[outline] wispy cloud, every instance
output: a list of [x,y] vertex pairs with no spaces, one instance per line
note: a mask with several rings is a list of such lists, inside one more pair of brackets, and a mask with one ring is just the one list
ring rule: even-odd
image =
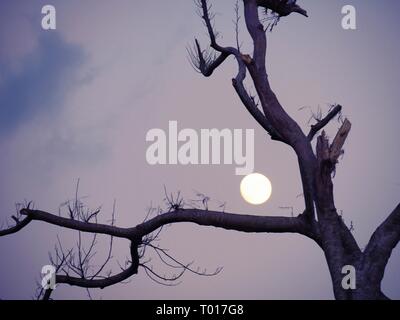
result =
[[39,117],[44,113],[54,113],[60,108],[66,95],[76,80],[76,72],[84,61],[85,57],[83,52],[78,46],[66,43],[57,33],[49,33],[42,33],[38,40],[38,45],[36,50],[27,56],[23,58],[21,71],[15,74],[4,64],[0,63],[0,68],[3,72],[3,79],[0,88],[0,132],[3,136],[12,132],[33,117]]

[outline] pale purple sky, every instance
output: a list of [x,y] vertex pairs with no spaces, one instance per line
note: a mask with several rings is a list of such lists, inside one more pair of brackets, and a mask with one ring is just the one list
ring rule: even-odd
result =
[[[143,221],[149,204],[162,204],[164,184],[171,191],[181,190],[188,199],[198,190],[214,199],[227,202],[227,210],[231,212],[267,215],[291,215],[280,207],[293,206],[296,214],[302,211],[301,187],[295,155],[288,147],[270,140],[248,114],[235,95],[231,83],[237,67],[229,60],[208,80],[194,73],[187,60],[186,46],[198,36],[204,47],[208,41],[192,0],[154,1],[119,0],[51,1],[57,10],[57,31],[42,31],[40,23],[42,6],[50,1],[5,0],[0,2],[0,219],[5,222],[13,212],[16,202],[33,199],[37,208],[56,213],[60,204],[73,197],[77,178],[81,183],[81,193],[92,207],[103,206],[105,222],[108,218],[115,198],[117,202],[117,225],[131,226]],[[400,3],[394,0],[346,1],[336,0],[322,1],[302,0],[301,4],[309,11],[310,19],[295,15],[282,20],[269,38],[267,62],[272,86],[285,107],[306,131],[311,112],[305,106],[326,111],[329,103],[341,103],[353,127],[335,178],[336,204],[348,224],[354,222],[356,238],[363,248],[373,231],[398,203],[400,191],[398,127],[400,94],[398,87],[400,77],[398,32]],[[163,298],[302,299],[333,299],[329,275],[322,251],[308,239],[294,235],[251,235],[186,225],[169,226],[162,234],[162,244],[178,257],[210,269],[224,265],[223,272],[212,279],[187,274],[180,286],[167,288],[152,283],[142,271],[128,284],[93,292],[94,297],[128,299]],[[269,177],[273,186],[272,198],[265,205],[257,207],[246,204],[239,194],[240,177],[235,175],[235,165],[217,166],[149,166],[145,159],[147,131],[153,128],[167,128],[169,120],[177,120],[180,128],[254,128],[256,135],[255,170]],[[52,250],[58,233],[70,246],[76,242],[76,234],[38,223],[34,223],[18,234],[0,239],[0,298],[31,298],[42,266],[48,263],[48,251]],[[234,0],[214,1],[217,29],[221,32],[221,44],[234,45]],[[389,264],[383,284],[384,292],[392,298],[400,298],[398,279],[400,252],[396,249]],[[349,3],[357,7],[358,31],[344,31],[341,27],[341,7]],[[85,298],[85,292],[78,288],[59,287],[53,298]],[[117,242],[116,257],[122,260],[128,252],[128,243]],[[241,36],[245,43],[242,51],[251,51],[245,27],[241,25]],[[333,123],[328,130],[330,136],[334,135],[339,123]],[[101,242],[98,255],[106,254],[106,242]]]

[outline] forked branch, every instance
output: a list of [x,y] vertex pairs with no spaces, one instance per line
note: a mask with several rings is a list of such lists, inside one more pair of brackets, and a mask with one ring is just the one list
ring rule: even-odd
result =
[[396,247],[400,240],[400,203],[388,217],[377,229],[372,236],[364,252],[364,260],[363,267],[368,276],[368,279],[373,286],[379,286],[384,276],[384,271],[394,248]]
[[[174,258],[164,249],[154,243],[164,226],[177,223],[193,223],[203,226],[207,226],[250,233],[297,233],[313,239],[320,245],[319,229],[310,226],[303,215],[296,217],[273,217],[244,215],[193,208],[185,209],[180,197],[175,198],[168,196],[169,201],[179,202],[179,206],[171,205],[167,211],[131,228],[122,228],[114,225],[114,215],[110,226],[97,223],[97,217],[94,221],[86,220],[82,221],[77,219],[77,216],[73,208],[74,215],[68,218],[42,211],[25,208],[20,210],[21,216],[26,216],[15,228],[21,229],[28,225],[30,221],[40,221],[67,229],[78,231],[79,235],[76,253],[72,250],[63,250],[60,239],[55,250],[55,258],[50,257],[50,262],[57,268],[56,283],[80,287],[88,289],[95,288],[102,289],[115,284],[122,283],[138,272],[138,268],[142,267],[148,276],[155,281],[167,285],[175,285],[177,281],[186,271],[203,276],[212,276],[220,273],[221,267],[211,272],[197,270],[192,268],[192,263],[183,263]],[[130,258],[127,262],[129,266],[122,269],[119,273],[111,275],[111,270],[104,275],[100,274],[111,258],[113,237],[131,240]],[[99,268],[97,272],[90,269],[90,260],[95,254],[94,248],[98,234],[111,236],[110,248],[105,261]],[[177,274],[170,277],[163,276],[148,265],[149,260],[143,260],[147,247],[153,249],[164,264],[175,269],[181,269]],[[81,232],[93,234],[93,238],[87,250],[82,245]],[[52,289],[44,290],[41,289],[38,295],[44,299],[50,299]],[[5,236],[12,233],[9,229],[0,234]],[[83,219],[83,215],[78,219]]]

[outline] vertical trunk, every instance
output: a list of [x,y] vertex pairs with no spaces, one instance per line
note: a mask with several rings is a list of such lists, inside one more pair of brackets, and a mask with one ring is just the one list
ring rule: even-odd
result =
[[342,271],[343,267],[350,265],[358,269],[361,256],[361,252],[356,244],[354,239],[350,232],[344,223],[341,216],[338,215],[335,205],[333,191],[332,173],[337,162],[331,156],[331,147],[328,140],[323,131],[317,141],[316,152],[318,164],[315,173],[315,199],[318,221],[320,226],[322,247],[327,261],[332,280],[335,298],[341,300],[346,300],[353,299],[354,290],[345,290],[342,285],[343,276]]
[[[351,129],[351,123],[346,119],[331,144],[323,131],[318,139],[315,153],[311,141],[315,134],[320,130],[340,111],[341,107],[327,117],[324,125],[320,127],[310,136],[305,136],[297,122],[289,116],[278,100],[270,85],[266,68],[266,57],[267,41],[264,28],[260,21],[258,14],[258,6],[262,6],[279,13],[278,5],[283,5],[287,10],[288,4],[278,1],[244,0],[245,19],[246,25],[254,44],[253,58],[248,56],[243,60],[251,76],[259,98],[263,112],[273,132],[278,134],[280,140],[293,148],[298,158],[306,207],[305,211],[312,227],[316,226],[319,234],[318,242],[324,252],[331,275],[335,297],[341,300],[366,299],[386,299],[380,289],[381,278],[373,282],[374,276],[364,265],[363,255],[352,234],[336,210],[333,192],[332,176],[339,158],[342,153],[344,143]],[[343,275],[342,271],[344,266],[352,266],[356,269],[357,289],[353,290],[347,290],[342,287]],[[284,17],[283,11],[279,14]],[[393,239],[398,241],[394,234]]]
[[[380,287],[382,278],[377,281],[372,281],[370,267],[365,263],[372,263],[365,261],[364,256],[350,231],[345,224],[335,208],[332,177],[339,156],[345,139],[350,129],[351,125],[347,120],[343,125],[331,146],[324,132],[318,137],[316,151],[318,165],[315,171],[315,201],[320,229],[321,235],[321,244],[325,254],[332,280],[335,298],[339,300],[379,300],[388,299],[382,292]],[[349,265],[354,267],[356,271],[356,289],[344,289],[342,283],[345,274],[342,274],[343,267]]]

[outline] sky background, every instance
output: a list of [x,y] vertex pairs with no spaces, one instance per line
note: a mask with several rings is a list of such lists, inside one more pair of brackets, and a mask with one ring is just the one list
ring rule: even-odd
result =
[[[151,1],[121,0],[50,1],[57,10],[57,31],[44,31],[41,27],[41,8],[49,1],[3,0],[0,6],[0,221],[8,222],[18,202],[33,200],[37,209],[57,213],[61,203],[73,198],[78,177],[80,181],[80,194],[91,208],[102,206],[102,223],[109,220],[114,200],[116,200],[117,226],[132,226],[142,221],[150,204],[157,206],[163,202],[164,185],[171,191],[181,191],[186,199],[194,198],[197,191],[205,193],[213,200],[211,207],[226,201],[228,212],[264,215],[291,215],[290,211],[279,207],[293,207],[295,215],[303,211],[300,179],[295,155],[287,146],[271,141],[242,106],[231,85],[231,79],[236,73],[236,64],[230,58],[211,78],[206,79],[195,73],[188,62],[186,48],[196,36],[206,46],[207,36],[191,0]],[[353,126],[334,180],[337,209],[342,211],[347,225],[353,221],[355,238],[363,248],[373,231],[398,204],[400,191],[399,153],[399,120],[400,46],[398,39],[400,2],[393,0],[346,1],[336,0],[303,0],[299,3],[309,11],[310,19],[295,15],[282,19],[273,33],[268,33],[268,68],[272,86],[286,110],[307,130],[311,110],[328,110],[328,104],[340,103]],[[162,245],[178,258],[209,269],[224,266],[223,272],[214,278],[203,278],[187,273],[178,287],[163,287],[149,280],[143,270],[128,283],[92,293],[94,298],[115,299],[333,299],[333,294],[328,270],[322,251],[311,241],[299,235],[255,235],[182,224],[166,228],[162,234]],[[245,203],[239,192],[241,177],[235,175],[235,165],[205,166],[149,166],[146,161],[146,133],[153,128],[167,129],[169,120],[177,120],[179,128],[255,129],[255,170],[269,177],[273,187],[272,197],[266,204],[256,207]],[[76,243],[77,233],[34,222],[17,234],[0,239],[0,299],[30,299],[35,292],[35,283],[59,235],[67,247]],[[234,45],[234,0],[213,1],[221,45]],[[396,248],[389,263],[383,283],[383,290],[391,298],[400,298],[399,270],[400,252]],[[357,8],[357,31],[346,31],[341,28],[341,7],[348,3]],[[54,299],[86,298],[85,290],[63,286],[54,291]],[[127,242],[116,241],[114,259],[123,262],[129,251]],[[243,52],[252,52],[245,28],[241,25]],[[98,245],[99,258],[107,254],[107,238]],[[340,125],[334,121],[327,133],[332,137]],[[154,261],[154,267],[162,269],[162,265]]]

